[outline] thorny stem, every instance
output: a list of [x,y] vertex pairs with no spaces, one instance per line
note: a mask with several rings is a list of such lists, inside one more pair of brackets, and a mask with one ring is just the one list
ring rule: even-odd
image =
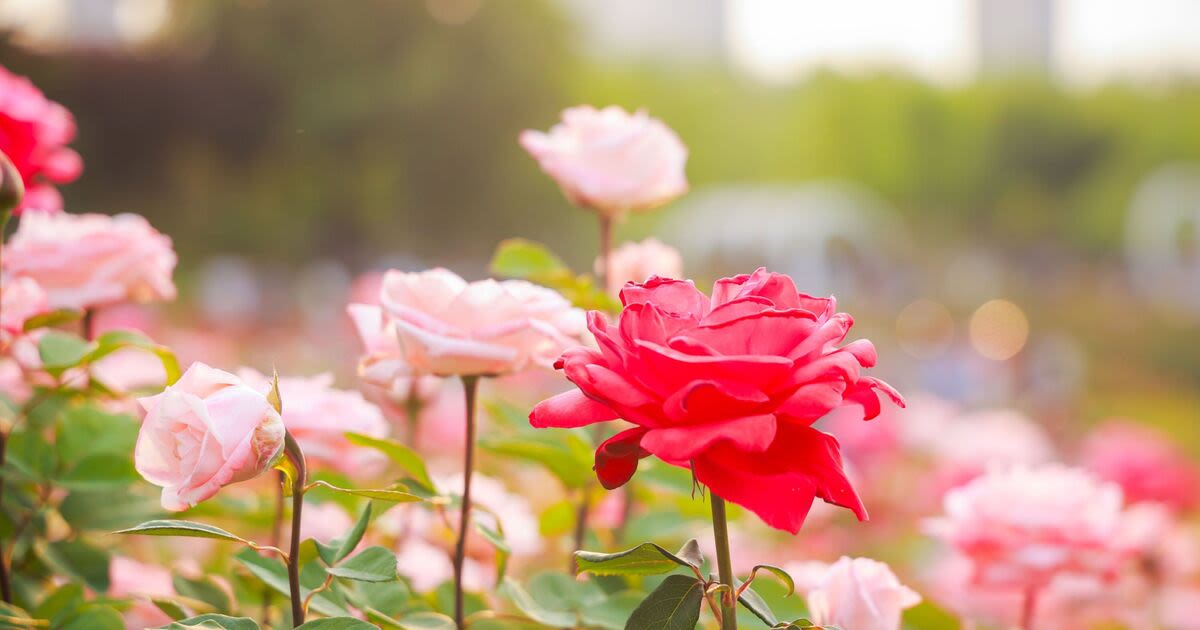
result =
[[454,558],[455,614],[456,627],[460,630],[466,629],[465,621],[463,589],[463,567],[467,541],[470,529],[471,497],[471,484],[474,461],[476,424],[475,419],[476,395],[480,375],[466,375],[461,377],[464,389],[466,408],[466,428],[463,490],[461,499],[460,522]]

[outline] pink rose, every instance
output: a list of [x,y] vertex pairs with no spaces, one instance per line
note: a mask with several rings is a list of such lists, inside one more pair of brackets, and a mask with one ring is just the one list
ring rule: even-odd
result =
[[146,413],[138,438],[134,455],[136,469],[147,480],[162,487],[162,504],[165,509],[176,511],[186,509],[214,495],[222,486],[252,478],[270,468],[283,447],[285,430],[281,418],[263,394],[232,374],[195,362],[177,382],[158,395],[138,399]]
[[[683,261],[679,251],[651,237],[639,242],[627,242],[614,249],[609,255],[607,283],[608,290],[615,295],[619,295],[620,289],[628,282],[642,283],[652,276],[669,277],[674,278],[683,276]],[[598,269],[601,263],[598,258],[596,265]]]
[[753,274],[718,280],[709,299],[690,282],[653,277],[644,284],[627,284],[620,294],[624,308],[614,325],[600,312],[589,312],[589,326],[600,348],[573,347],[556,364],[578,388],[545,400],[534,408],[530,417],[532,426],[571,428],[620,418],[636,425],[617,434],[597,448],[595,470],[604,488],[623,486],[636,472],[639,459],[652,454],[670,464],[690,469],[716,495],[751,510],[772,527],[797,533],[816,497],[850,509],[863,521],[867,516],[864,506],[844,473],[837,439],[810,426],[833,409],[847,405],[862,406],[868,419],[878,415],[881,405],[877,392],[900,405],[904,402],[890,386],[862,372],[876,363],[876,352],[871,342],[859,339],[840,348],[854,320],[847,314],[837,312],[835,300],[802,295],[788,276],[759,269]]
[[21,176],[26,192],[23,202],[16,209],[15,214],[20,215],[25,209],[55,212],[62,210],[62,198],[52,184],[70,182],[79,176],[82,170],[82,161],[76,152],[65,147],[75,136],[75,123],[71,113],[61,105],[47,99],[41,91],[26,78],[14,74],[0,66],[0,151],[7,156]]
[[1083,451],[1083,465],[1100,477],[1120,485],[1130,502],[1147,501],[1159,502],[1178,510],[1184,510],[1195,506],[1200,497],[1200,467],[1163,435],[1147,427],[1128,421],[1111,421],[1094,430],[1085,443]]
[[[388,436],[388,425],[379,408],[368,402],[357,392],[333,388],[333,375],[328,373],[310,377],[280,377],[279,388],[283,406],[282,419],[285,427],[299,443],[306,457],[311,461],[323,464],[348,475],[362,474],[372,461],[378,461],[375,451],[363,449],[346,440],[345,433],[352,432],[378,437]],[[238,374],[246,383],[266,394],[271,388],[270,379],[251,369],[243,368]]]
[[578,106],[563,111],[561,123],[554,126],[548,134],[528,129],[520,134],[519,142],[537,161],[542,170],[555,180],[572,203],[617,219],[627,212],[651,209],[685,193],[688,185],[684,169],[689,154],[678,135],[663,123],[642,111],[630,114],[615,105],[598,110],[590,106]]
[[8,346],[14,338],[23,334],[25,322],[29,319],[50,310],[47,296],[37,282],[30,278],[10,278],[6,276],[0,276],[0,349]]
[[[366,369],[384,374],[410,368],[417,373],[441,375],[495,375],[521,371],[531,364],[549,364],[563,348],[577,342],[583,328],[583,314],[556,292],[527,282],[512,280],[500,282],[490,280],[468,283],[452,272],[440,268],[417,273],[390,271],[385,275],[381,296],[383,311],[378,322],[365,322],[367,309],[352,304],[350,312],[359,322],[360,330],[373,327],[379,334],[364,334],[364,339],[380,340],[375,346],[368,340],[368,354],[387,362],[386,367],[369,363]],[[396,345],[390,345],[392,336],[399,340]]]
[[153,598],[171,599],[176,596],[171,573],[167,568],[142,563],[123,556],[113,556],[110,562],[109,569],[110,583],[108,595],[117,598],[133,598],[137,600],[123,615],[127,630],[142,630],[146,628],[169,625],[173,620],[149,600]]
[[866,558],[843,557],[829,568],[816,588],[808,592],[807,601],[814,622],[857,630],[900,630],[902,611],[920,603],[921,597],[915,592],[902,584],[885,563]]
[[1109,576],[1118,568],[1122,558],[1117,544],[1122,524],[1123,499],[1120,488],[1114,484],[1100,481],[1084,471],[1059,465],[1048,465],[1035,468],[1019,466],[992,470],[968,483],[947,493],[944,499],[944,516],[926,522],[926,530],[972,561],[975,581],[985,585],[1016,586],[1032,589],[1042,588],[1058,574],[1072,573]]
[[333,502],[306,503],[302,512],[300,533],[302,540],[313,539],[322,543],[327,544],[335,538],[345,535],[354,526],[354,521],[342,506]]
[[127,301],[142,302],[173,299],[177,293],[171,277],[177,259],[169,238],[156,231],[140,216],[128,214],[112,216],[97,214],[53,214],[35,213],[23,218],[4,252],[3,271],[14,276],[32,278],[46,291],[51,308],[87,309]]

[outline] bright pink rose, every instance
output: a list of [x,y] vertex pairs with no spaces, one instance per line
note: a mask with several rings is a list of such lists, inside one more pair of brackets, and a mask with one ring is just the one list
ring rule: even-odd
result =
[[167,568],[142,563],[124,556],[113,556],[109,565],[110,585],[108,595],[117,598],[132,598],[136,600],[132,606],[123,613],[127,630],[142,630],[146,628],[169,625],[173,620],[149,600],[153,598],[171,599],[176,596],[171,573]]
[[589,106],[578,106],[563,111],[561,123],[554,126],[548,134],[528,129],[520,134],[519,142],[537,161],[542,170],[555,180],[572,203],[617,219],[627,212],[655,208],[686,192],[688,185],[684,168],[689,154],[678,135],[663,123],[642,111],[630,114],[615,105],[599,110]]
[[554,291],[522,281],[511,280],[500,282],[490,280],[468,283],[452,272],[439,268],[417,273],[408,273],[392,270],[385,275],[381,296],[383,311],[377,326],[370,308],[351,304],[350,310],[368,347],[368,359],[364,371],[383,375],[406,369],[422,374],[449,375],[495,375],[516,372],[536,363],[549,364],[562,349],[577,342],[584,326],[582,313]]
[[222,486],[252,478],[269,469],[283,448],[285,429],[281,418],[263,394],[232,374],[195,362],[177,382],[158,395],[138,399],[146,413],[138,438],[134,455],[136,469],[147,480],[162,487],[162,506],[169,510],[183,510],[213,496]]
[[55,212],[62,210],[62,198],[52,184],[71,182],[82,172],[82,161],[76,152],[65,147],[75,136],[75,122],[69,111],[59,104],[45,98],[44,94],[25,77],[16,76],[0,65],[0,151],[6,155],[20,173],[26,192],[23,202],[14,212],[19,215],[25,209]]
[[944,501],[945,516],[926,522],[927,532],[943,540],[973,563],[975,580],[981,584],[1041,588],[1062,572],[1109,577],[1123,560],[1118,544],[1122,518],[1123,499],[1120,488],[1114,484],[1100,481],[1084,471],[1059,465],[1047,465],[1036,468],[1020,466],[993,470],[946,494]]
[[[377,452],[356,446],[346,439],[345,434],[351,432],[378,437],[387,437],[388,425],[378,407],[366,401],[359,392],[333,388],[333,375],[327,373],[311,377],[280,377],[279,388],[283,406],[282,418],[285,428],[296,438],[308,460],[328,466],[348,475],[362,474],[373,461],[378,461]],[[271,380],[254,370],[244,367],[238,374],[245,382],[265,394],[270,390]]]
[[35,213],[24,217],[4,252],[3,271],[14,276],[33,278],[46,291],[51,308],[87,309],[126,301],[143,302],[174,299],[176,292],[171,276],[177,260],[169,238],[154,230],[144,218],[130,214],[112,216],[97,214]]
[[900,630],[902,611],[920,603],[921,597],[914,591],[903,585],[885,563],[866,558],[850,558],[844,556],[828,568],[818,586],[807,594],[809,610],[815,623],[857,630]]
[[25,322],[29,319],[50,310],[47,295],[37,282],[30,278],[10,278],[6,276],[0,276],[0,349],[8,346],[14,338],[23,334]]
[[881,407],[876,390],[900,405],[903,400],[888,384],[860,372],[876,362],[875,348],[864,339],[839,348],[853,322],[849,314],[837,313],[834,298],[816,298],[798,293],[790,277],[760,269],[753,274],[718,280],[709,299],[690,282],[653,277],[644,284],[629,283],[620,293],[624,308],[615,326],[600,312],[589,312],[589,326],[600,348],[570,348],[556,364],[578,388],[541,402],[529,416],[534,427],[577,427],[619,418],[638,425],[615,435],[597,449],[595,470],[604,488],[618,488],[633,476],[640,458],[652,454],[671,464],[693,469],[697,479],[719,496],[750,509],[772,527],[797,533],[815,497],[852,509],[861,520],[867,513],[842,469],[837,439],[809,426],[830,411],[844,405],[862,405],[867,419],[877,416]]
[[1094,430],[1085,443],[1083,451],[1083,465],[1100,477],[1120,485],[1130,502],[1151,501],[1162,503],[1181,510],[1195,507],[1200,497],[1200,467],[1163,435],[1147,427],[1128,421],[1111,421]]
[[[616,248],[609,254],[607,284],[609,292],[617,296],[626,282],[640,283],[655,275],[672,278],[683,276],[683,260],[678,250],[653,238],[648,238],[640,242],[626,242]],[[598,270],[602,260],[597,259],[596,266]]]

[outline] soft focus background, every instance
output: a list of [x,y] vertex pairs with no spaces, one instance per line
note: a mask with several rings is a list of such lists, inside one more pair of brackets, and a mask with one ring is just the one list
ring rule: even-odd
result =
[[547,243],[577,268],[587,269],[596,249],[593,217],[572,208],[515,142],[520,129],[550,127],[565,106],[581,103],[644,108],[676,129],[690,148],[691,193],[662,212],[636,218],[619,229],[622,240],[653,234],[684,252],[687,274],[702,283],[764,264],[795,276],[804,291],[835,294],[880,348],[882,375],[905,391],[927,391],[971,407],[1002,405],[1023,409],[1067,442],[1089,424],[1118,415],[1166,428],[1192,453],[1200,452],[1200,121],[1200,4],[1189,0],[956,0],[789,2],[765,0],[329,1],[6,0],[0,4],[0,60],[75,112],[86,175],[63,190],[69,212],[138,212],[176,240],[182,300],[167,311],[112,314],[189,330],[164,339],[185,357],[351,373],[358,351],[342,312],[360,274],[389,267],[449,266],[469,277],[481,277],[496,243],[516,234]]

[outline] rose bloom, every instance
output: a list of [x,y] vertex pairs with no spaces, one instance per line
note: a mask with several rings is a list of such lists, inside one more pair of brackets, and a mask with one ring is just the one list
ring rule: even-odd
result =
[[850,558],[844,556],[829,568],[816,587],[807,593],[807,602],[815,623],[857,630],[900,630],[902,611],[920,603],[922,597],[901,583],[885,563],[866,558]]
[[1116,544],[1122,523],[1123,498],[1120,488],[1114,484],[1100,481],[1084,471],[1059,465],[1047,465],[1039,467],[1018,466],[994,469],[966,484],[947,493],[944,499],[944,516],[926,522],[927,531],[973,561],[975,580],[982,584],[1019,586],[1039,589],[1060,572],[1110,576],[1122,560]]
[[183,510],[213,496],[222,486],[252,478],[269,469],[283,448],[285,430],[281,418],[263,394],[234,375],[201,363],[193,363],[177,382],[158,395],[138,399],[146,414],[135,446],[134,460],[136,469],[149,482],[162,487],[162,506],[169,510]]
[[[640,242],[626,242],[610,252],[606,279],[607,287],[611,294],[617,295],[626,282],[643,282],[653,275],[664,277],[681,277],[683,273],[683,260],[678,250],[653,238],[648,238]],[[595,264],[598,272],[603,271],[600,267],[603,262],[598,258]]]
[[328,544],[334,539],[344,535],[351,530],[355,522],[342,506],[334,502],[312,503],[306,502],[301,515],[300,535],[302,540],[313,539],[324,544]]
[[113,556],[109,565],[110,584],[108,595],[117,598],[132,598],[136,601],[122,614],[127,630],[142,630],[146,628],[165,626],[172,623],[172,619],[149,600],[153,598],[171,599],[176,596],[171,571],[163,567],[145,564],[123,556]]
[[[388,425],[379,408],[368,402],[357,392],[333,388],[333,375],[327,373],[311,377],[280,377],[279,382],[280,397],[283,402],[282,419],[285,427],[300,445],[307,459],[330,467],[348,475],[360,474],[378,460],[378,452],[357,446],[347,440],[345,434],[351,432],[382,438],[388,436]],[[270,391],[271,381],[259,372],[244,367],[237,375],[246,382],[265,394]]]
[[1149,428],[1127,421],[1111,421],[1094,430],[1084,444],[1082,460],[1084,466],[1101,478],[1114,482],[1120,486],[1130,502],[1155,501],[1181,511],[1194,507],[1200,498],[1200,468],[1163,435]]
[[635,473],[639,459],[652,454],[671,464],[692,469],[697,479],[720,497],[750,509],[772,527],[797,533],[815,497],[853,510],[861,520],[867,517],[865,508],[843,472],[837,439],[810,426],[829,411],[844,405],[861,405],[868,419],[880,413],[879,391],[899,405],[904,402],[890,386],[861,372],[876,363],[876,352],[870,341],[859,340],[838,348],[853,323],[850,315],[837,312],[834,298],[817,298],[798,293],[790,277],[760,269],[756,273],[718,280],[709,299],[690,282],[653,277],[644,284],[628,283],[620,294],[624,308],[615,326],[600,312],[589,312],[589,327],[600,348],[573,347],[556,364],[578,388],[548,399],[534,408],[529,419],[534,427],[577,427],[620,418],[637,425],[608,439],[597,449],[595,470],[603,486],[611,490],[624,484]]
[[126,301],[143,302],[175,299],[176,291],[171,275],[177,261],[170,238],[154,230],[144,218],[130,214],[111,216],[98,214],[36,213],[23,218],[5,249],[2,263],[4,272],[13,276],[33,278],[46,291],[51,308],[87,309]]
[[52,184],[73,182],[82,172],[82,162],[78,154],[65,146],[74,138],[76,129],[73,117],[63,106],[47,99],[41,91],[26,78],[13,74],[0,65],[0,151],[6,155],[20,174],[26,192],[23,200],[14,213],[18,215],[27,209],[55,212],[62,210],[62,198]]
[[406,359],[404,349],[400,343],[395,324],[389,321],[381,306],[353,302],[347,308],[347,312],[353,323],[364,348],[364,353],[359,362],[358,372],[373,398],[381,398],[405,408],[409,403],[424,405],[437,396],[442,380],[432,375],[418,375]]
[[10,278],[6,276],[0,276],[0,349],[7,347],[14,338],[23,334],[25,322],[34,316],[50,311],[47,295],[32,278]]
[[[469,283],[450,271],[440,268],[414,273],[392,270],[385,274],[381,294],[383,309],[378,323],[365,321],[367,310],[355,304],[350,307],[364,338],[383,339],[393,336],[399,341],[394,347],[387,341],[373,347],[368,342],[368,357],[382,357],[366,365],[365,371],[377,370],[382,373],[409,370],[422,374],[447,375],[498,375],[520,371],[532,364],[549,364],[562,349],[577,342],[583,328],[582,312],[574,308],[558,292],[522,281],[510,280],[499,282],[492,279]],[[372,327],[380,334],[369,334]]]
[[578,106],[563,111],[561,121],[547,133],[527,129],[519,137],[520,144],[538,163],[542,170],[555,180],[572,203],[611,218],[619,218],[629,211],[647,210],[661,205],[687,192],[688,186],[684,168],[689,154],[678,135],[663,123],[642,111],[631,114],[614,105],[598,110],[589,106]]

